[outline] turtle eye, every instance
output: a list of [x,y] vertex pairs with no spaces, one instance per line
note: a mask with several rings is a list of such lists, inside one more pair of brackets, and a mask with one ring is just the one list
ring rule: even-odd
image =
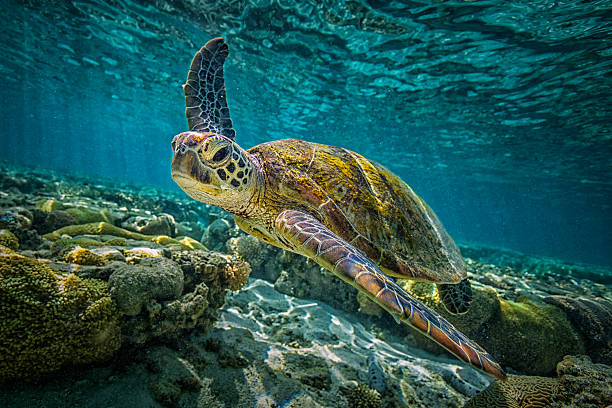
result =
[[230,153],[230,148],[229,146],[225,146],[217,151],[213,157],[212,160],[214,162],[220,162],[227,158],[227,157]]

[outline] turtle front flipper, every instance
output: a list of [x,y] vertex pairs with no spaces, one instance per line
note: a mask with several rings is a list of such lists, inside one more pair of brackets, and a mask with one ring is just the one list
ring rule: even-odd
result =
[[338,236],[311,215],[292,210],[285,210],[274,220],[282,242],[288,242],[293,251],[313,259],[322,266],[331,271],[342,279],[365,293],[375,302],[402,321],[414,327],[437,342],[460,359],[497,378],[505,378],[505,373],[498,363],[482,348],[473,342],[437,313],[407,293],[391,280],[362,252]]
[[223,38],[216,38],[207,42],[194,56],[188,74],[187,82],[183,86],[186,105],[186,114],[190,131],[195,131],[216,133],[234,139],[236,133],[233,127],[227,103],[223,70],[223,65],[229,53],[229,49]]

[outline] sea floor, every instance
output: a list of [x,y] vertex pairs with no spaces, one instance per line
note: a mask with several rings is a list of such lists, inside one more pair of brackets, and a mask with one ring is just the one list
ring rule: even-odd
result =
[[[185,274],[185,289],[172,298],[147,299],[142,308],[122,319],[123,344],[111,359],[83,365],[63,364],[63,368],[34,380],[9,380],[0,387],[0,406],[7,407],[450,407],[461,407],[490,384],[493,379],[430,345],[414,340],[418,336],[357,296],[353,288],[334,280],[313,263],[251,241],[238,231],[228,215],[175,193],[62,175],[4,166],[0,182],[0,229],[9,230],[20,240],[17,253],[54,269],[61,277],[72,271],[83,278],[98,278],[112,283],[112,273],[139,265],[146,256],[160,257],[181,265]],[[597,303],[587,311],[601,327],[601,342],[594,345],[579,339],[586,334],[572,322],[582,349],[575,352],[604,360],[610,356],[609,320],[604,320],[612,299],[611,271],[605,268],[573,264],[485,246],[461,245],[474,288],[481,293],[494,293],[506,305],[552,308],[556,301],[579,299],[581,308]],[[189,326],[184,320],[170,331],[160,330],[153,315],[193,296],[200,286],[187,284],[189,265],[184,260],[196,255],[211,257],[209,250],[219,252],[236,263],[238,259],[250,262],[250,282],[234,292],[218,285],[221,300],[217,311],[211,299],[205,303],[210,310],[206,324]],[[86,266],[69,257],[75,249],[65,242],[78,242],[86,251],[111,258]],[[61,229],[73,225],[98,225],[105,222],[105,233],[70,234]],[[146,327],[148,336],[134,335],[134,327]],[[508,367],[511,374],[526,374],[520,369]],[[215,286],[206,280],[209,294]]]

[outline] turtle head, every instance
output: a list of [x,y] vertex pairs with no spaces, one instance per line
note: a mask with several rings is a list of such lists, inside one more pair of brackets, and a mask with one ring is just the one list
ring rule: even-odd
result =
[[196,200],[225,208],[231,211],[237,206],[245,205],[252,195],[254,185],[255,171],[247,153],[231,139],[219,134],[189,131],[176,135],[172,141],[173,155],[171,169],[172,178],[186,193]]

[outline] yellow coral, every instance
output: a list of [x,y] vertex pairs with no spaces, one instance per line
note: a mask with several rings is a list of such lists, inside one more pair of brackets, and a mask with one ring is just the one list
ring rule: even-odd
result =
[[5,229],[1,229],[3,230],[0,230],[0,246],[3,246],[13,250],[17,250],[19,246],[19,241],[17,237],[10,231]]
[[52,198],[54,199],[40,200],[36,203],[36,207],[41,210],[46,212],[50,212],[58,210],[62,210],[65,208],[64,204],[57,200],[58,199]]
[[175,239],[165,235],[159,235],[161,236],[156,236],[150,240],[164,246],[178,246],[183,247],[179,241]]
[[81,265],[103,265],[106,261],[105,257],[96,254],[85,248],[80,247],[73,248],[65,257],[65,262]]
[[78,225],[72,225],[61,228],[51,233],[44,235],[45,238],[50,240],[55,241],[63,235],[75,236],[80,235],[110,235],[130,239],[148,241],[152,241],[155,237],[145,235],[126,230],[107,222],[96,222],[94,223],[90,223]]
[[110,357],[120,346],[119,312],[109,296],[106,283],[95,279],[81,279],[74,275],[60,277],[44,264],[11,251],[0,248],[0,323],[0,381],[15,379],[35,379],[60,368],[64,364],[97,361]]
[[[70,225],[59,229],[43,236],[48,240],[55,241],[60,240],[62,236],[67,235],[72,237],[80,235],[110,235],[116,237],[102,244],[103,245],[125,245],[125,239],[154,242],[164,246],[177,246],[184,250],[203,249],[207,249],[201,244],[192,238],[184,237],[180,240],[163,235],[155,236],[133,232],[116,226],[107,222],[97,222],[77,225]],[[91,245],[99,245],[90,241]],[[79,239],[88,239],[86,238],[76,238]]]
[[207,248],[202,244],[198,241],[190,237],[186,236],[179,240],[183,247],[187,247],[188,249],[197,250],[207,250]]

